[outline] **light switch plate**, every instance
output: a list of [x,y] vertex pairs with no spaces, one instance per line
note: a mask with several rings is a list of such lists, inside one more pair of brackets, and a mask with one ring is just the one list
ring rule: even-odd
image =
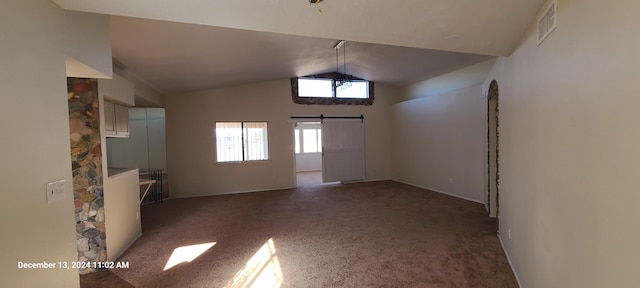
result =
[[47,183],[46,187],[47,201],[48,204],[52,203],[61,199],[64,197],[64,189],[65,181],[66,180],[63,179],[59,180]]

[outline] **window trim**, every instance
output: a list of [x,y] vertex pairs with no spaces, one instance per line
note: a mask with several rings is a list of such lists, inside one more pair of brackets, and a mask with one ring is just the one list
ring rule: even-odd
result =
[[[297,155],[308,154],[318,154],[322,153],[321,135],[322,131],[321,127],[307,128],[303,128],[297,127],[293,130],[298,132],[298,136],[294,141],[294,145],[299,143],[299,151],[297,152],[293,152]],[[316,152],[306,152],[305,153],[304,148],[305,139],[303,130],[313,130],[315,131],[316,139]],[[294,133],[294,138],[295,136],[295,131]]]
[[[329,73],[313,75],[301,77],[295,77],[290,79],[291,83],[291,89],[293,102],[297,104],[310,105],[364,105],[368,106],[373,104],[374,100],[374,82],[344,74],[333,72],[334,73]],[[346,78],[358,81],[366,81],[368,84],[368,98],[338,98],[336,95],[335,87],[333,93],[333,97],[313,97],[299,96],[298,79],[302,78],[317,79],[327,79],[334,80],[340,78]]]
[[[240,163],[246,163],[265,162],[270,160],[270,148],[269,125],[269,121],[215,121],[214,125],[215,157],[215,163],[225,165],[223,164]],[[232,161],[218,161],[218,146],[217,123],[241,123],[241,150],[242,160]],[[266,142],[264,143],[266,146],[266,159],[253,160],[249,160],[245,159],[245,141],[244,136],[245,123],[265,123],[266,135]]]

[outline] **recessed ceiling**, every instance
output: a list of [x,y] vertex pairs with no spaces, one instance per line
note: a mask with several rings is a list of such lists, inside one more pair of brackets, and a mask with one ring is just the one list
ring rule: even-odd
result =
[[[244,83],[334,70],[335,62],[332,47],[338,39],[347,40],[347,72],[356,76],[403,86],[457,66],[486,59],[479,55],[509,55],[544,4],[545,0],[514,1],[510,0],[458,0],[385,1],[379,0],[325,0],[318,4],[310,4],[308,0],[274,0],[266,1],[244,0],[194,0],[182,1],[130,0],[109,1],[97,0],[52,0],[64,9],[112,15],[171,21],[167,22],[118,17],[113,17],[112,34],[114,57],[128,67],[130,71],[165,93],[170,93]],[[439,51],[459,52],[464,54],[444,53]]]

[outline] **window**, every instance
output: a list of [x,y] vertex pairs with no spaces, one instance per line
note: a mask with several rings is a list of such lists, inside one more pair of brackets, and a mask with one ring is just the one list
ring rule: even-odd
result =
[[268,143],[267,122],[216,122],[215,132],[216,138],[216,148],[217,162],[236,162],[249,161],[268,160]]
[[320,128],[297,128],[294,130],[295,144],[295,154],[308,153],[318,153],[322,152],[322,136]]
[[295,129],[294,131],[295,143],[295,153],[298,154],[300,153],[300,133],[299,129]]
[[329,98],[333,97],[333,81],[329,79],[312,79],[298,78],[299,96],[302,97],[316,97]]
[[321,145],[318,145],[318,137],[318,129],[303,129],[303,152],[306,153],[315,153],[319,152]]
[[352,81],[351,86],[341,89],[340,88],[336,89],[336,98],[357,98],[361,99],[365,98],[365,99],[369,97],[368,88],[368,81]]
[[[315,75],[304,77],[291,78],[292,95],[294,102],[298,104],[345,105],[373,105],[373,82],[338,73],[328,73],[326,74]],[[347,80],[349,84],[336,87],[336,83]]]

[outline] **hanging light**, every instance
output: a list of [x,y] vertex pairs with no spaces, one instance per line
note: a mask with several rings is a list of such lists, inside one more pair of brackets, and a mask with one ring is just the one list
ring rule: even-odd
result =
[[[351,76],[347,74],[346,69],[346,40],[341,40],[333,46],[336,52],[336,76],[334,82],[335,88],[339,88],[342,90],[346,89],[352,86],[351,80]],[[343,73],[340,73],[339,68],[339,51],[341,47],[343,51]]]

